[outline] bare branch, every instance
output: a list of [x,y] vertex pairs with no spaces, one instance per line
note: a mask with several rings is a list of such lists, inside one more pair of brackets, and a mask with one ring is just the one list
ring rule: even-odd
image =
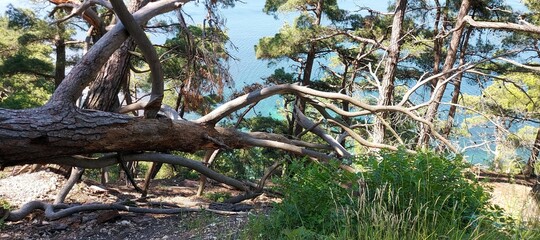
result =
[[499,57],[496,59],[504,61],[511,64],[521,68],[523,68],[534,71],[538,73],[540,73],[540,67],[536,67],[523,64],[520,63],[512,60],[510,59],[505,58],[501,57]]
[[[71,8],[71,13],[59,20],[52,22],[51,25],[61,23],[66,21],[78,15],[80,16],[92,26],[96,28],[99,32],[104,32],[104,28],[103,23],[97,13],[92,9],[90,7],[96,4],[102,5],[108,9],[112,9],[111,3],[101,0],[84,0],[81,4],[77,4],[73,2],[65,3],[58,4],[48,16],[52,16],[58,9],[63,8]],[[58,3],[55,1],[49,1],[55,4]]]
[[343,94],[318,91],[306,87],[293,84],[283,84],[264,88],[237,98],[222,105],[211,112],[195,121],[197,123],[213,125],[223,118],[235,111],[252,103],[277,94],[284,94],[286,93],[312,95],[311,96],[337,100],[346,101],[364,110],[362,111],[352,113],[343,111],[337,108],[331,108],[336,110],[336,112],[345,116],[356,116],[365,115],[378,112],[387,111],[401,112],[408,116],[412,119],[426,125],[429,129],[433,130],[433,135],[439,140],[449,147],[453,152],[457,152],[457,149],[445,138],[436,131],[434,125],[430,122],[416,115],[411,109],[400,106],[375,106],[367,104],[349,96]]
[[[374,143],[367,140],[348,127],[344,125],[343,124],[333,120],[328,121],[339,126],[345,130],[352,138],[364,146],[371,148],[384,149],[392,150],[393,151],[397,151],[398,149],[397,147],[390,145],[379,143]],[[409,153],[416,153],[415,151],[407,149],[406,151]]]
[[259,139],[268,140],[284,143],[301,147],[326,150],[332,150],[332,147],[327,145],[314,143],[311,143],[303,141],[291,139],[284,137],[283,135],[270,133],[262,132],[251,132],[247,133],[243,133],[248,135],[253,138]]
[[[106,63],[114,51],[126,40],[128,36],[122,24],[117,24],[97,42],[70,72],[55,91],[48,104],[56,103],[61,104],[68,102],[70,105],[75,103],[85,87],[94,80],[102,66]],[[151,2],[132,15],[137,24],[141,24],[160,14],[174,10],[190,0],[160,0],[162,1]]]
[[371,44],[377,47],[386,51],[387,47],[382,45],[381,43],[384,38],[377,40],[366,38],[354,35],[352,33],[345,31],[340,31],[334,33],[316,38],[310,40],[311,42],[315,42],[331,38],[336,36],[343,35],[348,37],[356,41]]
[[318,126],[310,120],[295,106],[296,110],[295,112],[296,118],[301,126],[306,129],[310,129],[310,131],[314,133],[330,144],[339,155],[343,157],[350,157],[352,156],[342,145],[329,135],[325,133],[323,129]]
[[145,118],[155,118],[160,108],[164,93],[163,71],[156,51],[152,44],[142,29],[135,20],[124,4],[122,0],[112,0],[111,3],[116,14],[131,36],[138,45],[146,60],[151,70],[151,75],[152,85],[151,96],[149,102],[145,107]]
[[[159,153],[143,153],[141,154],[127,154],[123,155],[123,159],[127,162],[136,161],[148,161],[162,163],[166,163],[183,166],[194,170],[210,178],[243,191],[249,191],[249,187],[239,181],[221,174],[212,170],[200,162],[175,155]],[[51,163],[61,164],[71,166],[76,166],[86,168],[101,168],[117,164],[117,154],[110,154],[99,158],[91,158],[80,156],[76,156],[76,160],[72,157],[68,157],[52,159]]]
[[462,19],[465,21],[470,25],[477,28],[483,28],[503,30],[512,31],[517,31],[538,34],[540,34],[540,27],[534,25],[524,24],[519,24],[504,22],[505,23],[499,22],[477,21],[475,21],[471,16],[467,16]]
[[286,151],[297,154],[311,157],[311,159],[316,161],[319,160],[323,160],[327,161],[332,159],[332,157],[328,155],[319,152],[304,148],[294,145],[276,141],[260,139],[250,137],[246,134],[242,141],[253,146],[266,147],[285,150]]

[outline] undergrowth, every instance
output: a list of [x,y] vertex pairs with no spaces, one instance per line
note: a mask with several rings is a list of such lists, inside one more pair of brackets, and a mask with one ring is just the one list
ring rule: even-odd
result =
[[8,201],[0,198],[0,230],[2,230],[5,226],[5,220],[8,216],[10,210],[11,212],[12,208],[12,207]]
[[399,151],[356,159],[355,164],[360,173],[354,174],[341,170],[337,164],[315,164],[304,162],[290,165],[286,176],[279,181],[279,189],[286,197],[266,216],[256,216],[251,219],[243,237],[247,239],[540,239],[540,232],[533,227],[505,215],[502,209],[489,203],[489,194],[480,185],[465,178],[462,173],[466,165],[461,158],[438,155],[430,152],[422,152],[415,154]]

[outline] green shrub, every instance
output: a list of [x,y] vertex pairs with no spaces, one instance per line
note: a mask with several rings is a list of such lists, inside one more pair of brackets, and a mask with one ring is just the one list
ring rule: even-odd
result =
[[216,192],[212,193],[209,193],[205,194],[205,198],[206,198],[214,202],[223,202],[226,200],[231,198],[232,197],[231,193],[227,192]]
[[248,239],[412,239],[510,239],[522,234],[512,230],[517,228],[512,220],[504,216],[502,210],[489,204],[489,194],[477,184],[465,178],[462,173],[466,165],[461,158],[439,155],[429,152],[410,154],[403,151],[396,152],[384,152],[377,156],[359,158],[354,164],[363,171],[355,175],[345,172],[334,164],[313,164],[309,163],[293,164],[288,168],[288,175],[281,180],[279,189],[285,196],[282,202],[276,205],[268,216],[257,216],[251,219],[245,234]]
[[0,199],[0,230],[2,230],[5,226],[5,222],[4,222],[12,208],[10,204],[7,200],[3,199]]
[[274,236],[278,236],[295,239],[315,238],[322,233],[333,232],[337,224],[341,223],[340,219],[345,219],[340,212],[336,211],[336,204],[345,205],[352,205],[351,198],[347,197],[355,188],[347,188],[340,186],[345,183],[353,183],[357,177],[353,174],[341,170],[334,164],[327,165],[308,163],[293,163],[287,167],[288,171],[288,176],[278,181],[278,191],[282,192],[285,197],[281,203],[274,206],[274,209],[269,217],[259,217],[251,222],[251,228],[259,238],[266,239],[273,239]]
[[376,191],[384,189],[385,194],[394,194],[398,201],[390,199],[398,211],[411,207],[414,212],[427,208],[430,215],[437,214],[443,216],[453,213],[459,212],[460,223],[467,224],[478,216],[487,204],[490,196],[480,185],[471,183],[471,181],[465,178],[462,173],[466,166],[460,157],[452,158],[428,152],[422,152],[415,154],[408,154],[401,151],[396,153],[381,153],[381,159],[372,157],[359,159],[358,163],[368,170],[362,174],[371,198]]

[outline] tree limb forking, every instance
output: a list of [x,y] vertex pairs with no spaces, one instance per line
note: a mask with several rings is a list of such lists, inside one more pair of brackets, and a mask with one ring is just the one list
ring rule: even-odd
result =
[[148,38],[145,33],[125,6],[122,0],[111,0],[111,3],[116,14],[131,36],[135,41],[141,50],[151,70],[151,79],[152,83],[151,96],[149,102],[145,107],[145,117],[150,118],[155,118],[160,108],[164,93],[163,71],[157,54],[155,49]]
[[305,116],[302,112],[297,109],[296,109],[295,113],[297,119],[299,123],[303,128],[308,129],[320,137],[332,146],[337,153],[342,157],[346,157],[347,158],[352,157],[352,153],[351,155],[342,145],[329,135],[325,133],[323,129],[319,127]]
[[474,20],[471,16],[466,16],[462,19],[470,25],[477,28],[484,28],[502,30],[513,31],[517,31],[538,34],[540,34],[540,27],[530,24],[520,24],[505,22],[504,23],[498,22],[478,21]]
[[[116,24],[113,28],[108,31],[83,57],[72,69],[55,91],[47,104],[51,105],[58,104],[68,104],[73,105],[80,96],[83,90],[90,82],[94,80],[102,66],[106,63],[108,59],[112,54],[128,37],[127,32],[122,24]],[[191,0],[160,0],[162,1],[150,2],[132,15],[137,24],[141,24],[160,14],[168,12],[178,8]]]

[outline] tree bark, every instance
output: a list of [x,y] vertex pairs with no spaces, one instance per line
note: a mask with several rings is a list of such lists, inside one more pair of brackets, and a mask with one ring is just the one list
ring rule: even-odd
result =
[[[449,110],[446,125],[442,133],[446,138],[448,138],[452,129],[454,122],[455,114],[457,109],[457,105],[461,91],[461,84],[463,76],[463,72],[461,72],[453,81],[454,88],[452,94],[451,105]],[[469,27],[463,41],[460,54],[460,60],[459,64],[464,66],[465,62],[465,57],[468,46],[469,41],[473,28]]]
[[[408,0],[398,0],[396,3],[396,9],[395,9],[389,46],[387,52],[388,55],[385,64],[384,73],[379,92],[379,96],[378,105],[385,106],[392,105],[394,97],[394,81],[396,74],[401,44],[401,34],[402,26],[407,5]],[[373,134],[373,143],[381,143],[384,141],[386,128],[379,118],[376,117]],[[382,112],[381,117],[383,120],[388,118],[388,112]]]
[[[434,30],[433,35],[435,36],[433,50],[433,74],[438,74],[440,71],[440,64],[441,60],[443,39],[438,36],[439,34],[439,27],[443,14],[442,8],[440,4],[439,0],[435,0],[436,8],[437,6],[435,21],[434,26]],[[433,92],[437,83],[436,79],[433,79],[433,81],[431,81],[429,86],[432,92]]]
[[217,149],[222,144],[232,148],[242,148],[247,146],[242,140],[242,133],[221,128],[209,128],[203,125],[185,121],[174,121],[167,119],[147,119],[133,118],[125,115],[110,113],[77,109],[66,104],[53,106],[47,105],[43,107],[29,110],[12,110],[0,109],[0,165],[1,167],[31,163],[47,163],[47,160],[56,157],[95,153],[144,150],[155,151],[177,150],[185,152],[194,152],[201,149]]
[[[127,84],[130,69],[129,66],[131,58],[129,51],[134,51],[136,46],[133,38],[129,37],[113,54],[101,69],[95,81],[93,81],[89,87],[88,95],[83,106],[85,108],[106,111],[113,111],[119,107],[120,103],[118,96],[119,92],[123,85]],[[140,0],[134,0],[130,2],[129,11],[134,12],[138,10],[142,7]]]
[[531,154],[523,171],[523,174],[528,177],[529,177],[535,174],[535,167],[540,151],[540,128],[537,132],[536,138],[533,146],[531,150]]
[[119,107],[120,103],[118,98],[118,94],[123,85],[128,83],[127,82],[129,72],[130,56],[129,51],[135,50],[135,44],[133,39],[129,38],[122,45],[109,59],[104,67],[100,71],[95,81],[93,81],[89,87],[88,95],[84,103],[83,108],[100,110],[105,111],[114,111]]
[[[311,78],[314,62],[316,57],[317,45],[316,43],[310,43],[309,50],[306,56],[305,62],[301,62],[301,66],[303,70],[302,83],[303,86],[309,86],[311,82]],[[316,7],[314,11],[316,19],[314,25],[319,26],[321,22],[322,17],[323,7],[324,0],[319,0]],[[301,113],[305,113],[306,104],[304,100],[300,98],[297,98],[299,109]],[[297,123],[297,121],[292,121],[295,122],[294,135],[297,136],[303,131],[303,129],[300,124]],[[293,118],[294,120],[294,115]]]
[[59,32],[55,38],[55,42],[54,40],[55,46],[56,57],[55,72],[55,88],[59,86],[62,81],[65,77],[66,59],[66,46],[64,38],[60,35],[64,32],[63,26],[60,24],[58,27],[60,28]]
[[[459,12],[457,17],[455,26],[455,30],[452,36],[448,49],[442,72],[449,72],[453,67],[457,57],[457,52],[464,29],[465,18],[469,12],[470,6],[470,0],[463,0],[461,4]],[[429,122],[432,123],[436,117],[438,110],[439,105],[442,98],[445,92],[447,84],[446,79],[450,74],[445,74],[442,78],[438,79],[437,85],[432,97],[433,101],[429,105],[425,115],[425,119]],[[430,129],[424,125],[422,125],[418,141],[418,147],[426,146],[430,138]]]

